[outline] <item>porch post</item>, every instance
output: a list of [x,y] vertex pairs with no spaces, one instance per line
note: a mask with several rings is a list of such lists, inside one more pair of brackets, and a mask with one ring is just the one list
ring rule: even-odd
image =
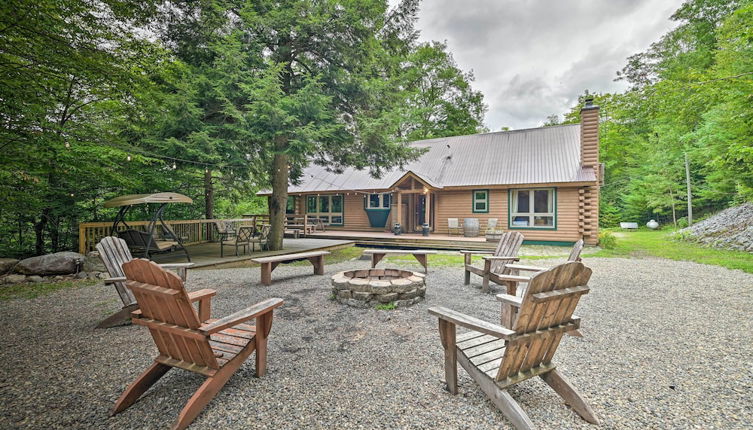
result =
[[[402,218],[401,216],[402,204],[401,193],[399,189],[397,189],[396,194],[396,220],[394,220],[393,225],[394,227],[394,223],[401,223]],[[406,227],[401,225],[402,229]]]
[[430,225],[430,199],[431,193],[427,192],[425,196],[425,223]]

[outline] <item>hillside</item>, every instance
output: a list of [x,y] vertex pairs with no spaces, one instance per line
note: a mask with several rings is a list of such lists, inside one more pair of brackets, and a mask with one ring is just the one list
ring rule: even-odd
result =
[[687,228],[680,230],[679,234],[691,240],[719,248],[753,252],[753,203],[745,203],[745,204],[724,210]]

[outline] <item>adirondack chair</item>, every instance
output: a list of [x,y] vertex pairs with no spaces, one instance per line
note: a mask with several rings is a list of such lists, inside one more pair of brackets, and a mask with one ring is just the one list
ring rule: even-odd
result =
[[[584,247],[584,242],[581,238],[580,240],[576,241],[568,257],[567,261],[581,261],[581,254]],[[513,271],[519,271],[538,272],[548,270],[544,267],[535,266],[512,264],[507,266],[507,267]]]
[[[148,260],[138,259],[124,264],[123,269],[128,280],[127,285],[132,291],[142,309],[134,313],[134,323],[148,328],[159,351],[154,363],[143,372],[123,393],[115,403],[110,415],[114,415],[129,407],[171,368],[177,367],[208,377],[186,404],[171,429],[185,429],[200,413],[252,353],[256,350],[256,374],[259,378],[266,373],[267,341],[271,328],[274,309],[283,304],[282,298],[271,298],[221,319],[208,319],[208,315],[198,315],[190,302],[210,298],[216,293],[212,290],[204,290],[191,294],[187,293],[179,277]],[[255,326],[243,324],[255,318]]]
[[[581,295],[588,293],[588,282],[592,271],[579,262],[569,262],[546,271],[535,274],[523,298],[504,294],[500,295],[507,305],[519,309],[518,316],[510,327],[494,324],[442,307],[431,307],[429,313],[438,317],[441,343],[444,349],[445,378],[448,392],[457,395],[457,363],[461,365],[502,413],[519,429],[533,429],[533,424],[526,413],[505,389],[535,376],[540,377],[558,393],[568,405],[590,423],[599,424],[598,418],[586,401],[558,370],[552,362],[563,334],[579,327],[580,319],[573,314]],[[458,335],[456,331],[457,326],[468,328],[469,332]]]
[[[532,275],[526,276],[527,275],[520,276],[518,272],[540,272],[548,269],[544,267],[514,264],[511,264],[506,267],[511,271],[512,275],[501,275],[499,279],[508,282],[507,294],[513,295],[517,295],[517,288],[520,282],[529,282]],[[582,260],[580,256],[584,246],[584,241],[580,238],[574,245],[568,257],[569,262],[573,261],[578,262]],[[580,330],[573,330],[565,333],[572,336],[582,337]],[[510,320],[515,317],[516,309],[511,309],[511,313],[506,317]],[[525,277],[525,281],[521,279]]]
[[[496,249],[493,253],[482,251],[470,251],[466,250],[460,251],[465,256],[465,286],[470,284],[471,272],[483,277],[482,291],[489,292],[489,281],[503,285],[507,285],[510,281],[509,279],[501,280],[498,275],[510,275],[510,271],[506,266],[519,260],[518,253],[524,239],[523,235],[518,232],[506,232],[501,238]],[[472,256],[475,254],[494,254],[490,256],[484,256],[484,268],[479,268],[472,265]]]
[[457,218],[448,218],[448,235],[452,235],[453,233],[458,234],[458,235],[462,233],[462,229],[459,224],[459,219]]
[[[111,277],[104,280],[105,284],[114,286],[123,304],[123,308],[98,324],[96,328],[110,328],[131,323],[131,312],[137,310],[138,306],[136,300],[131,292],[125,287],[125,275],[122,268],[122,264],[134,260],[126,242],[122,239],[111,236],[107,236],[100,241],[96,246],[99,256],[108,272]],[[187,276],[187,269],[193,266],[195,263],[169,263],[160,265],[161,267],[175,271],[184,282]]]

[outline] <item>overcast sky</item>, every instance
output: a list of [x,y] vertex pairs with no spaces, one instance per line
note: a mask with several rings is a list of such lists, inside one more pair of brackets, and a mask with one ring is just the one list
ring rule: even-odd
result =
[[[482,91],[489,109],[485,119],[485,125],[495,132],[505,125],[514,129],[540,126],[548,115],[565,113],[574,104],[585,89],[595,92],[622,91],[627,85],[614,81],[616,71],[624,66],[629,55],[642,51],[676,24],[667,18],[681,5],[682,0],[531,0],[524,1],[495,0],[423,0],[418,23],[422,40],[446,41],[456,61],[463,70],[472,70],[476,78],[474,87]],[[398,0],[389,0],[394,5]]]

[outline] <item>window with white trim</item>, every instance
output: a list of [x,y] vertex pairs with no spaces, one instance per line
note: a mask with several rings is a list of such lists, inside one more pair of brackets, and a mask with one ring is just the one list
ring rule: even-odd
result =
[[555,195],[556,191],[553,187],[544,189],[525,189],[511,190],[510,228],[547,228],[551,229],[555,228],[556,211],[555,204]]
[[472,207],[472,213],[489,213],[489,190],[473,190]]
[[390,209],[391,197],[391,193],[375,193],[373,194],[369,194],[367,201],[367,209]]
[[343,197],[340,193],[336,195],[307,196],[306,213],[319,219],[326,224],[335,225],[343,225],[343,208],[344,206]]

